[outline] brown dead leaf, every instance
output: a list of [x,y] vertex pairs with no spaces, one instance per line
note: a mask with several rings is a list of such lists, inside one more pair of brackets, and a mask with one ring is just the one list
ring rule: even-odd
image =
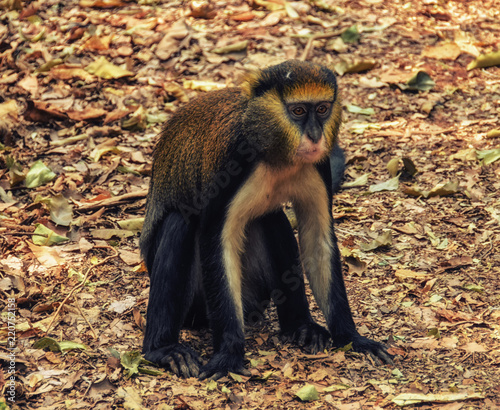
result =
[[429,275],[424,272],[416,272],[411,270],[405,269],[396,269],[395,274],[396,278],[403,282],[407,279],[426,280],[429,278]]
[[233,20],[238,21],[249,21],[254,19],[255,18],[255,14],[252,12],[247,12],[239,14],[229,17]]
[[174,23],[159,43],[155,51],[156,56],[162,60],[167,60],[175,53],[179,51],[180,41],[184,39],[189,33],[189,31],[183,19]]
[[27,91],[31,93],[31,98],[36,98],[38,94],[38,88],[39,86],[37,77],[29,75],[28,75],[16,84]]
[[65,263],[64,259],[60,257],[58,252],[55,248],[47,246],[38,246],[29,242],[27,242],[30,249],[37,259],[44,267],[48,268],[66,264]]
[[68,117],[76,121],[84,121],[103,117],[108,114],[107,110],[100,108],[87,107],[81,111],[68,111],[67,113]]
[[417,339],[412,343],[409,345],[414,349],[436,350],[439,346],[439,341],[433,337],[424,337],[426,338],[421,338]]
[[471,342],[459,347],[460,349],[464,350],[469,353],[483,353],[488,352],[488,349],[487,349],[482,345],[475,342]]
[[27,103],[27,108],[24,114],[25,118],[34,122],[48,122],[52,119],[58,119],[62,120],[68,118],[64,111],[48,102],[28,100]]
[[465,314],[467,313],[460,312],[456,312],[446,309],[440,309],[436,311],[436,316],[444,319],[450,322],[472,321],[476,320],[470,317],[472,316]]
[[78,67],[70,67],[66,65],[59,65],[54,67],[50,71],[50,75],[56,79],[63,80],[80,79],[87,82],[91,82],[95,80],[95,76],[94,76],[82,68]]
[[92,7],[97,8],[106,9],[125,6],[124,5],[123,1],[119,0],[80,0],[79,4],[81,8],[82,7]]
[[461,53],[461,49],[457,44],[453,42],[447,43],[441,43],[435,46],[426,46],[422,52],[422,56],[441,60],[456,60]]
[[81,46],[83,50],[100,51],[104,51],[109,49],[110,44],[113,37],[114,36],[110,35],[108,36],[93,36],[91,37]]

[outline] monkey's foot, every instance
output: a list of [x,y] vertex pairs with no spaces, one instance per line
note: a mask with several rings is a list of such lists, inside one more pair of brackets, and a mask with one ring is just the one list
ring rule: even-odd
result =
[[192,377],[196,377],[199,375],[200,367],[201,366],[198,354],[188,347],[180,344],[172,344],[174,345],[165,346],[156,350],[154,350],[145,354],[145,359],[158,364],[160,366],[170,370],[177,375],[184,378]]
[[200,369],[199,379],[201,380],[208,379],[217,380],[225,376],[230,372],[246,376],[250,376],[251,374],[243,365],[243,360],[239,357],[235,357],[235,355],[220,353],[216,353],[209,362]]
[[315,354],[328,348],[332,345],[330,333],[323,327],[314,322],[310,322],[302,325],[295,330],[283,332],[282,337],[284,341],[294,343],[301,347],[308,352],[312,354]]
[[[352,347],[353,351],[368,354],[378,364],[393,364],[393,356],[387,352],[386,346],[381,343],[368,338],[362,336],[358,334],[352,338]],[[340,346],[341,344],[336,343],[335,338],[333,343],[337,346]],[[345,346],[348,343],[344,343]]]

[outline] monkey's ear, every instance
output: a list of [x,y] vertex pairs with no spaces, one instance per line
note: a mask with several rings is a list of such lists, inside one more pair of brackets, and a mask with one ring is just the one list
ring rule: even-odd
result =
[[258,69],[249,70],[240,77],[237,81],[237,85],[241,88],[242,92],[247,98],[251,98],[255,96],[255,90],[259,83],[260,79],[262,76],[262,71]]

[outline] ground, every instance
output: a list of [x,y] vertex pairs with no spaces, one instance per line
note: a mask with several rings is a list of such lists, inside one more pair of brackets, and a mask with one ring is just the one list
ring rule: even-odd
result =
[[[0,408],[73,409],[134,409],[397,408],[411,393],[416,402],[408,407],[455,409],[500,408],[500,380],[500,166],[500,2],[493,0],[448,1],[436,0],[197,1],[55,0],[29,2],[5,0],[0,1],[0,281],[2,317],[0,359],[2,363]],[[344,105],[344,122],[340,137],[348,162],[344,188],[334,197],[334,213],[352,311],[360,333],[386,343],[395,358],[394,366],[381,366],[361,354],[332,350],[312,357],[281,341],[273,309],[263,326],[247,329],[247,359],[253,378],[232,375],[217,382],[184,380],[150,366],[138,365],[150,284],[137,248],[151,166],[151,153],[162,122],[178,107],[201,92],[236,83],[246,70],[267,66],[291,58],[301,58],[327,65],[337,72]],[[183,331],[182,338],[208,359],[211,350],[209,332]],[[311,297],[312,312],[319,321],[323,320]],[[318,397],[301,396],[304,387]]]

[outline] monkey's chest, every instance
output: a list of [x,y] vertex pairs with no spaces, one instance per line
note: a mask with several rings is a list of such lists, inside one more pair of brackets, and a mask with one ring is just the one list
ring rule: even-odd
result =
[[307,197],[315,194],[311,189],[317,182],[319,175],[314,166],[308,164],[279,170],[275,170],[261,163],[253,173],[239,189],[228,207],[227,220],[231,225],[238,225],[244,227],[248,222],[274,210],[278,209],[285,203],[289,201],[293,202],[299,198],[301,202],[309,200]]

